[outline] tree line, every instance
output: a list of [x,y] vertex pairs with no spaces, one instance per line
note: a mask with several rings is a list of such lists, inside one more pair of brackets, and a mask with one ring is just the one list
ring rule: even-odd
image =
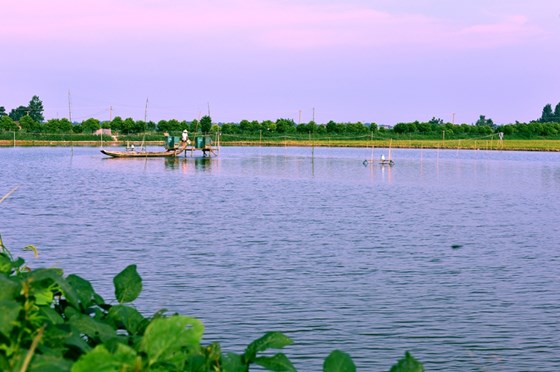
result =
[[496,125],[493,120],[481,114],[474,124],[454,124],[435,117],[425,122],[418,121],[395,124],[392,128],[374,123],[351,122],[337,123],[331,120],[325,124],[319,124],[313,121],[306,123],[296,123],[293,119],[280,118],[276,120],[253,121],[243,120],[238,123],[225,123],[215,124],[209,115],[190,121],[181,121],[174,119],[147,122],[130,118],[122,118],[118,116],[109,121],[101,121],[93,117],[76,123],[65,118],[44,120],[42,101],[34,95],[27,106],[20,106],[7,113],[4,107],[0,106],[0,132],[55,133],[80,133],[91,134],[102,128],[111,129],[113,133],[126,134],[180,132],[184,130],[191,132],[234,134],[244,135],[257,134],[266,136],[275,134],[353,135],[363,135],[430,136],[460,136],[465,137],[482,136],[498,133],[528,138],[538,136],[548,137],[560,135],[560,102],[553,109],[551,104],[545,104],[540,118],[528,123],[515,122],[510,124]]

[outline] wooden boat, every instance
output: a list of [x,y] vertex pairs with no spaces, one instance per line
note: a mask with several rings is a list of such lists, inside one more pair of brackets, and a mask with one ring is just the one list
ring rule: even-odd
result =
[[174,157],[179,155],[184,149],[177,150],[155,151],[137,151],[133,150],[129,151],[112,151],[103,149],[100,153],[116,158],[135,158],[158,157]]

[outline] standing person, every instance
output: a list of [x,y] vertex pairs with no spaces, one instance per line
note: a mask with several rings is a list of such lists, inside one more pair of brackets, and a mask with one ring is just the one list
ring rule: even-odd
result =
[[182,142],[186,142],[188,139],[188,131],[185,129],[182,133]]

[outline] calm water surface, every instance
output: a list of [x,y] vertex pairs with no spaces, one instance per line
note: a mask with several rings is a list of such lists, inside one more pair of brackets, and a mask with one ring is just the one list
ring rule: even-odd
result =
[[[206,326],[205,341],[220,341],[225,351],[242,352],[247,344],[267,330],[282,330],[296,342],[285,351],[300,371],[319,371],[328,352],[338,348],[350,353],[361,371],[385,371],[408,350],[431,371],[552,371],[560,369],[560,153],[411,150],[393,150],[394,167],[364,166],[361,162],[372,155],[370,149],[224,147],[218,159],[105,159],[97,148],[0,148],[0,197],[19,184],[19,189],[0,205],[0,233],[12,251],[31,243],[39,247],[41,259],[31,261],[34,266],[57,266],[93,281],[96,288],[107,299],[113,298],[112,277],[130,263],[136,263],[144,281],[144,290],[136,304],[145,315],[162,308],[201,318]],[[387,150],[376,149],[376,157]]]

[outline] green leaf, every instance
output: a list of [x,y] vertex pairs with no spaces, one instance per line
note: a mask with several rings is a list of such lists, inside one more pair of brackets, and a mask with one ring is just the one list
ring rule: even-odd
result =
[[92,302],[97,305],[100,306],[105,305],[105,302],[103,298],[98,294],[94,292]]
[[36,305],[40,306],[49,305],[53,302],[54,296],[53,292],[50,287],[41,287],[39,288],[34,288],[33,291],[33,296],[35,297],[35,301]]
[[116,332],[114,328],[107,324],[94,319],[86,315],[81,314],[77,314],[70,319],[69,324],[79,330],[79,332],[86,335],[92,339],[99,339],[104,342],[109,340],[114,337],[116,337]]
[[177,315],[166,318],[159,318],[152,321],[147,328],[145,332],[140,346],[140,350],[146,352],[149,358],[149,365],[151,366],[157,363],[172,363],[178,365],[181,363],[181,358],[186,358],[186,352],[181,355],[177,352],[186,347],[196,349],[200,347],[200,343],[204,330],[202,322],[194,318]]
[[123,344],[119,344],[115,353],[112,353],[107,350],[104,345],[99,345],[90,352],[82,356],[72,367],[72,372],[89,372],[93,371],[100,372],[128,371],[139,370],[137,363],[139,362],[136,357],[136,352],[131,348]]
[[76,292],[68,282],[63,278],[63,274],[62,270],[58,269],[40,269],[42,268],[33,270],[30,274],[29,277],[34,286],[42,281],[46,281],[45,285],[49,285],[53,283],[57,284],[68,302],[70,304],[79,310],[79,299]]
[[44,306],[40,307],[39,312],[43,315],[46,320],[47,318],[49,322],[53,324],[60,324],[64,323],[64,319],[53,309],[49,307]]
[[5,253],[1,252],[0,255],[0,273],[10,273],[13,267],[13,263],[9,256]]
[[91,303],[95,292],[90,282],[76,275],[72,274],[66,278],[68,285],[72,287],[78,298],[83,308],[87,308]]
[[115,286],[115,296],[119,303],[125,303],[134,301],[138,296],[142,289],[142,280],[136,269],[136,265],[130,265],[124,269],[124,270],[114,277],[113,281]]
[[356,367],[349,355],[339,350],[333,350],[325,360],[323,366],[323,372],[356,372]]
[[18,302],[11,300],[4,300],[0,302],[0,333],[4,334],[8,338],[10,337],[10,333],[16,323],[19,313],[22,308]]
[[[57,324],[55,325],[48,325],[45,329],[43,336],[40,341],[37,354],[62,356],[65,355],[69,358],[72,359],[92,349],[87,345],[77,329],[66,324]],[[73,350],[71,352],[74,356],[67,354],[69,350]]]
[[400,359],[396,364],[391,367],[390,372],[425,372],[423,365],[418,361],[407,351],[404,358]]
[[271,357],[266,356],[262,357],[258,357],[255,359],[255,363],[271,371],[280,372],[296,372],[295,368],[287,357],[283,353],[279,353]]
[[13,277],[11,279],[0,274],[0,300],[6,300],[13,299],[18,296],[19,292],[20,292],[21,286]]
[[140,312],[133,308],[128,306],[122,305],[117,305],[110,308],[108,315],[109,319],[113,320],[118,328],[124,327],[131,335],[139,333],[138,331],[141,330],[144,325],[149,321],[143,317]]
[[245,360],[249,363],[254,361],[257,353],[269,349],[280,349],[293,343],[293,341],[289,338],[280,332],[268,332],[260,338],[256,340],[249,344],[244,354]]
[[225,371],[243,372],[248,371],[248,364],[244,363],[242,356],[234,353],[228,353],[223,355],[221,361],[224,372]]
[[44,355],[36,353],[33,358],[32,362],[29,368],[29,372],[44,372],[59,371],[61,372],[70,371],[72,366],[73,362],[65,359],[61,357],[50,355]]
[[90,352],[91,348],[84,339],[81,335],[79,330],[75,327],[73,327],[68,324],[62,324],[55,327],[56,331],[52,331],[55,337],[62,339],[65,345],[73,347],[79,349],[83,353]]

